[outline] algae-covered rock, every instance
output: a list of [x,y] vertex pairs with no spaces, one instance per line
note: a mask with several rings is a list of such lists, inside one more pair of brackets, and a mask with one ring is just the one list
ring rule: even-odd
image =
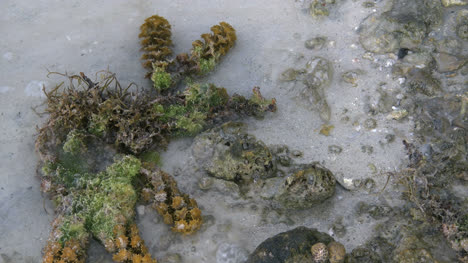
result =
[[304,227],[299,227],[286,232],[280,233],[268,239],[261,243],[249,257],[246,263],[280,263],[289,262],[293,263],[306,262],[313,262],[312,260],[311,247],[317,243],[322,243],[326,246],[335,240],[327,234],[320,232],[315,229],[311,229]]
[[440,1],[424,0],[416,0],[412,1],[400,0],[395,0],[391,10],[380,15],[374,14],[365,19],[360,26],[360,41],[365,49],[372,52],[381,54],[386,53],[395,52],[400,48],[406,48],[412,50],[417,48],[422,42],[431,27],[437,25],[441,22],[442,12],[442,7]]
[[332,8],[335,4],[341,0],[314,0],[310,3],[310,7],[309,11],[311,16],[313,17],[328,16],[330,13],[330,8]]
[[438,261],[434,259],[429,250],[426,244],[425,244],[415,236],[409,236],[402,239],[398,247],[395,252],[394,259],[395,262],[408,263],[437,263]]
[[329,121],[331,114],[331,110],[326,99],[325,93],[325,89],[329,86],[332,80],[333,76],[333,68],[331,62],[321,57],[315,57],[306,63],[305,72],[303,76],[303,82],[307,88],[302,92],[304,96],[308,98],[311,104],[311,108],[316,109],[319,113],[320,118],[324,121]]
[[204,170],[210,175],[214,177],[238,183],[247,183],[259,179],[264,179],[273,176],[276,169],[273,156],[268,147],[261,141],[255,139],[255,137],[246,133],[244,125],[240,123],[234,123],[230,122],[211,130],[198,136],[193,147],[193,154]]
[[465,64],[468,62],[468,59],[458,56],[451,55],[446,53],[437,53],[433,54],[433,56],[436,62],[437,68],[437,69],[440,73],[444,73],[458,70],[460,68]]
[[312,206],[325,200],[334,194],[336,182],[331,172],[327,169],[322,167],[317,164],[308,164],[306,165],[299,165],[295,167],[279,186],[274,197],[274,199],[287,209],[302,209],[312,207]]
[[465,40],[468,40],[468,10],[464,9],[462,10],[461,10],[457,13],[457,17],[456,22],[457,20],[456,31],[456,35]]
[[322,36],[319,36],[306,40],[304,44],[307,49],[316,50],[322,49],[325,45],[327,41],[327,37]]

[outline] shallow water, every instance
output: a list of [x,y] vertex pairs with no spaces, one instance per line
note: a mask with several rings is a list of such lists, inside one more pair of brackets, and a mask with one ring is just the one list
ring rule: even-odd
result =
[[[0,159],[1,174],[0,187],[0,262],[39,262],[53,219],[53,206],[40,192],[40,180],[35,176],[38,159],[34,151],[36,129],[45,119],[31,109],[43,103],[42,85],[56,84],[60,79],[45,77],[48,71],[92,74],[103,69],[110,69],[123,84],[133,82],[142,87],[151,87],[150,82],[143,77],[145,72],[141,66],[138,35],[140,25],[146,17],[156,14],[166,17],[172,26],[174,53],[188,51],[193,41],[220,21],[227,21],[236,29],[238,38],[235,46],[210,75],[201,80],[215,83],[226,88],[229,94],[249,95],[253,86],[260,86],[263,96],[277,99],[278,112],[267,114],[263,120],[244,119],[249,132],[268,145],[285,144],[292,150],[300,150],[304,155],[295,161],[301,163],[318,162],[332,171],[340,182],[348,188],[355,188],[352,181],[372,178],[376,185],[351,191],[337,185],[335,196],[312,208],[301,211],[272,211],[253,199],[237,199],[228,193],[200,190],[197,183],[203,175],[197,170],[191,152],[192,138],[173,141],[162,157],[163,169],[175,175],[181,189],[197,200],[207,220],[198,233],[184,237],[172,232],[150,207],[139,207],[137,222],[150,252],[158,259],[170,254],[179,253],[183,262],[216,262],[216,250],[224,243],[237,245],[243,253],[251,252],[266,238],[298,226],[312,227],[329,234],[344,245],[349,252],[374,236],[374,227],[385,220],[357,214],[358,202],[394,207],[404,204],[399,191],[390,184],[382,193],[389,174],[407,166],[407,157],[402,140],[414,141],[412,116],[399,121],[389,118],[383,113],[371,116],[368,109],[379,103],[378,87],[390,93],[398,93],[404,82],[392,74],[392,67],[397,59],[396,54],[378,56],[372,61],[363,58],[365,51],[359,42],[359,25],[369,14],[386,12],[390,1],[377,1],[373,8],[365,8],[362,1],[344,1],[333,8],[328,17],[318,19],[310,16],[301,1],[286,0],[259,0],[221,1],[217,0],[171,1],[62,1],[21,1],[5,0],[0,3],[0,30],[3,40],[0,45],[0,118],[2,125]],[[324,57],[332,64],[333,76],[330,86],[323,91],[331,111],[330,121],[324,121],[302,93],[300,84],[280,80],[280,74],[289,68],[301,69],[313,57]],[[97,242],[92,242],[88,262],[112,262],[111,258]],[[328,37],[324,47],[318,50],[307,49],[303,42],[315,36]],[[350,70],[362,70],[355,85],[343,82],[341,75]],[[335,126],[328,137],[319,132],[323,124]],[[340,235],[332,226],[340,221],[346,232]],[[342,153],[329,152],[330,145],[342,147]],[[365,120],[375,119],[375,127],[364,127]],[[389,133],[396,138],[391,142],[385,142]],[[445,260],[454,258],[450,253]]]

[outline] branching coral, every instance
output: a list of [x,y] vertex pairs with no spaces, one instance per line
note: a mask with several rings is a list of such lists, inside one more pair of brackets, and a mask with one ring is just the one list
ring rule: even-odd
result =
[[42,161],[41,178],[41,189],[50,195],[56,206],[57,215],[52,227],[52,232],[44,251],[43,262],[84,262],[89,238],[93,237],[102,243],[116,262],[155,263],[139,235],[135,220],[135,206],[139,200],[150,202],[175,232],[190,234],[199,229],[202,223],[201,214],[196,201],[180,191],[175,180],[158,168],[159,162],[155,152],[166,146],[171,138],[178,136],[192,136],[213,125],[243,115],[261,117],[268,111],[276,111],[275,99],[269,100],[262,97],[258,88],[253,89],[254,94],[250,99],[237,95],[229,96],[225,89],[211,84],[188,84],[183,91],[164,92],[176,85],[183,77],[207,73],[234,44],[236,38],[234,29],[224,21],[211,29],[213,33],[201,35],[204,40],[194,42],[191,55],[181,54],[171,61],[171,27],[165,18],[155,15],[145,20],[139,36],[145,53],[142,58],[155,87],[160,92],[131,91],[132,85],[123,88],[112,73],[105,71],[97,75],[94,82],[83,73],[76,75],[59,74],[68,79],[68,85],[60,84],[48,91],[44,90],[47,100],[45,111],[49,116],[48,120],[39,130],[36,147]]

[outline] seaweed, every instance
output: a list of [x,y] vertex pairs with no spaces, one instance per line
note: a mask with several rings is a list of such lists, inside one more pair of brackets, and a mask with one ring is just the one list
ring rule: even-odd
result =
[[265,112],[276,112],[276,101],[263,98],[257,86],[253,90],[252,98],[248,98],[235,94],[230,97],[224,88],[211,84],[187,82],[183,90],[171,90],[183,78],[207,73],[234,44],[236,38],[234,29],[224,22],[212,27],[212,34],[202,34],[203,41],[194,42],[191,55],[181,54],[171,60],[171,26],[165,18],[156,15],[148,18],[140,28],[140,35],[144,61],[143,66],[151,71],[147,74],[158,92],[153,92],[130,85],[124,88],[114,74],[108,71],[97,72],[94,81],[83,73],[73,75],[51,72],[47,75],[58,74],[67,80],[49,90],[43,89],[46,96],[45,112],[49,117],[39,130],[35,146],[40,158],[41,190],[49,194],[56,207],[56,217],[52,225],[52,231],[44,250],[43,262],[85,262],[88,243],[91,237],[95,238],[111,253],[115,262],[155,262],[144,243],[135,224],[135,207],[138,202],[150,202],[174,232],[189,234],[196,232],[202,224],[201,212],[196,201],[180,191],[174,178],[159,169],[160,163],[159,152],[165,149],[171,139],[182,136],[193,136],[215,125],[244,116],[264,117]]
[[142,50],[146,53],[142,54],[143,67],[150,70],[146,76],[152,79],[154,88],[159,92],[166,92],[171,90],[178,85],[181,80],[187,79],[206,74],[213,70],[218,63],[221,57],[225,55],[234,45],[236,38],[235,30],[231,25],[225,22],[220,22],[220,24],[211,27],[212,34],[207,33],[200,36],[203,40],[197,40],[192,43],[192,47],[190,54],[184,53],[179,54],[173,59],[168,58],[172,55],[171,44],[171,26],[167,20],[159,16],[155,15],[146,19],[144,24],[140,28],[140,34]]

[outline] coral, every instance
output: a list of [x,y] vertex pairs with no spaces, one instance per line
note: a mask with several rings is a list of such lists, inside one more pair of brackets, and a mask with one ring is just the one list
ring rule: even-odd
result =
[[[315,229],[311,229],[304,227],[297,227],[297,228],[281,233],[267,239],[257,246],[257,248],[250,255],[246,263],[296,262],[314,262],[311,252],[311,247],[315,244],[319,243],[323,245],[326,251],[327,249],[327,245],[335,240],[332,237],[325,233],[320,232]],[[328,257],[328,251],[327,253],[327,259]]]
[[152,202],[152,205],[163,218],[165,223],[171,225],[174,232],[179,232],[185,234],[190,234],[199,229],[202,223],[201,211],[198,207],[197,202],[186,194],[181,193],[177,186],[176,181],[166,173],[160,170],[156,170],[150,171],[143,168],[142,173],[148,178],[148,187],[143,188],[143,200]]

